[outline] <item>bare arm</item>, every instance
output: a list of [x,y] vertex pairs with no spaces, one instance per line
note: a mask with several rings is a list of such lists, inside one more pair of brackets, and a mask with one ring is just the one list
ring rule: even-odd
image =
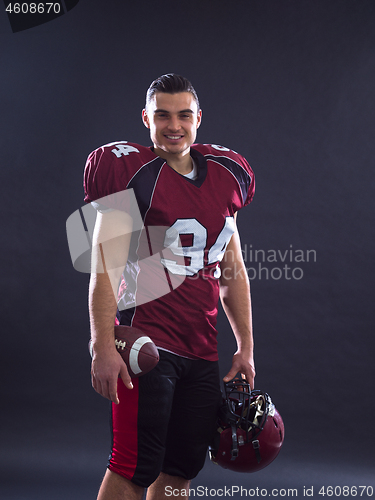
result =
[[250,285],[241,250],[240,240],[237,228],[231,239],[227,247],[221,266],[222,275],[220,279],[220,296],[223,307],[231,326],[237,342],[237,350],[233,357],[232,366],[229,372],[224,378],[225,382],[231,380],[239,371],[248,382],[253,390],[254,386],[254,380],[255,374],[253,348],[252,316],[251,309]]
[[98,393],[112,401],[118,404],[117,386],[118,376],[120,375],[125,385],[130,389],[132,388],[131,380],[124,362],[116,350],[114,340],[114,324],[117,307],[117,290],[121,275],[127,260],[132,228],[132,220],[126,213],[115,210],[104,214],[98,213],[93,236],[92,269],[89,290],[89,304],[90,320],[93,355],[91,374],[93,387]]

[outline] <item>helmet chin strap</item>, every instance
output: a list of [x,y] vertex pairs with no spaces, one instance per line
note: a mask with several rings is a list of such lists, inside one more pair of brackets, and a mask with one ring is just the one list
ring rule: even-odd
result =
[[235,423],[232,423],[231,425],[232,439],[231,458],[232,461],[236,459],[238,457],[239,451],[238,447],[237,430]]
[[253,449],[254,449],[258,465],[261,461],[260,447],[259,440],[255,439],[257,440],[252,441]]
[[[237,429],[236,425],[232,422],[231,427],[232,440],[231,455],[231,461],[235,461],[239,454],[239,447],[237,433]],[[259,440],[258,439],[254,439],[251,443],[253,447],[257,461],[258,465],[261,461],[260,446]]]

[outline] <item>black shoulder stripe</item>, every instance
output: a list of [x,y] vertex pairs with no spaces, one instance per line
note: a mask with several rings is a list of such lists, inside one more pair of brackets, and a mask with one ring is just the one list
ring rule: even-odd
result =
[[126,187],[129,189],[133,189],[138,203],[138,205],[143,221],[150,206],[157,179],[161,169],[165,162],[162,158],[158,157],[143,166],[132,178]]
[[249,172],[248,173],[244,167],[230,158],[223,156],[216,156],[209,154],[210,155],[205,155],[205,159],[213,161],[221,165],[233,174],[239,184],[241,191],[243,204],[248,197],[248,191],[252,181],[252,177]]

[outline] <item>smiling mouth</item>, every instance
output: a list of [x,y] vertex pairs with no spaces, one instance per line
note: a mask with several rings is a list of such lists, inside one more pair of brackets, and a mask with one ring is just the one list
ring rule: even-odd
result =
[[178,140],[182,138],[184,136],[180,135],[165,135],[166,138],[170,140]]

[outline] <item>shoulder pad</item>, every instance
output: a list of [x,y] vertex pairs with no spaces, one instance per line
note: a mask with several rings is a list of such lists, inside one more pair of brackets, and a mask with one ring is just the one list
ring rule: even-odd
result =
[[213,144],[194,144],[192,147],[200,152],[204,155],[223,156],[228,156],[231,158],[235,159],[236,156],[240,156],[238,153],[224,146]]
[[112,142],[104,145],[98,148],[104,151],[113,153],[118,159],[122,156],[127,156],[131,153],[150,152],[150,149],[144,146],[126,141],[115,141],[117,142]]

